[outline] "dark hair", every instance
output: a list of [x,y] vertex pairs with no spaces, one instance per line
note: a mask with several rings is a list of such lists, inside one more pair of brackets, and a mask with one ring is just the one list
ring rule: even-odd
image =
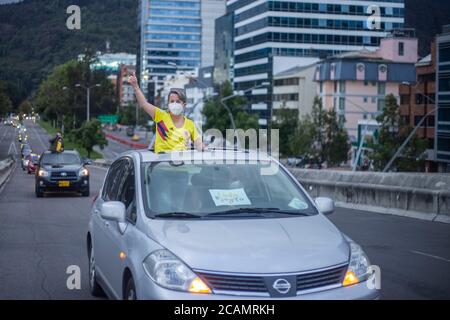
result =
[[168,101],[170,100],[170,96],[171,94],[175,94],[178,95],[179,99],[184,103],[187,101],[186,96],[183,89],[173,88],[172,88],[169,93],[168,96]]

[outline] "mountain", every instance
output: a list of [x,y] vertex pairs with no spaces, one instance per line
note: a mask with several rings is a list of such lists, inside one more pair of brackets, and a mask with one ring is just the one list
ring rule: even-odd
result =
[[[105,51],[107,41],[111,41],[111,51],[137,53],[138,44],[137,17],[138,0],[26,0],[19,3],[0,5],[0,80],[6,80],[12,96],[13,104],[18,105],[23,97],[29,95],[32,90],[36,89],[40,82],[55,65],[63,63],[69,59],[75,58],[87,48],[96,51]],[[405,0],[406,12],[406,26],[415,28],[420,42],[420,55],[424,56],[430,51],[430,43],[436,34],[440,33],[444,24],[450,24],[450,0]],[[81,6],[81,30],[67,30],[66,21],[69,16],[66,12],[67,7],[73,4]]]
[[[12,92],[13,100],[20,100],[23,95],[29,95],[32,90],[36,89],[40,82],[55,65],[61,64],[72,58],[76,58],[81,53],[85,52],[86,48],[95,51],[105,51],[107,40],[111,43],[110,47],[112,52],[125,52],[136,53],[138,45],[137,20],[137,14],[138,0],[26,0],[19,3],[4,5],[0,5],[0,80],[7,80]],[[74,4],[81,7],[81,30],[69,30],[66,25],[66,20],[71,16],[65,12],[69,6]],[[13,101],[16,106],[18,101]]]

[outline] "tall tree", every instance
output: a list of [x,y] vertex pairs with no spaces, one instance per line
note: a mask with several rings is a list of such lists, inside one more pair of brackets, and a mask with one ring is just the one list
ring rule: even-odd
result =
[[6,91],[6,86],[0,80],[0,117],[1,117],[12,111],[12,104],[10,99]]
[[[230,121],[227,111],[220,102],[220,99],[233,95],[232,86],[228,81],[221,86],[219,96],[206,102],[203,111],[204,116],[206,117],[205,130],[212,129],[217,129],[221,131],[225,137],[226,129],[232,129],[231,119]],[[224,102],[230,110],[234,118],[237,129],[241,129],[246,130],[252,128],[257,129],[259,128],[257,116],[251,114],[244,109],[244,105],[246,104],[246,98],[239,96],[237,96]]]
[[292,135],[297,132],[299,123],[299,119],[298,110],[292,109],[288,109],[284,104],[280,109],[274,110],[274,118],[271,122],[271,129],[279,129],[279,149],[281,156],[287,157],[294,154],[294,151],[292,147]]
[[[378,135],[378,139],[372,141],[369,146],[373,151],[369,156],[376,170],[382,170],[393,156],[412,130],[413,129],[405,125],[402,119],[397,101],[393,94],[386,96],[384,109],[382,114],[376,118],[379,124]],[[395,163],[396,170],[403,171],[410,171],[418,168],[423,161],[424,155],[426,148],[426,141],[419,139],[416,135],[409,143],[403,154]]]
[[94,146],[99,146],[102,150],[108,143],[102,130],[101,123],[96,119],[88,122],[84,122],[81,128],[73,130],[71,133],[76,143],[86,149],[88,153],[88,157],[90,157],[93,150]]

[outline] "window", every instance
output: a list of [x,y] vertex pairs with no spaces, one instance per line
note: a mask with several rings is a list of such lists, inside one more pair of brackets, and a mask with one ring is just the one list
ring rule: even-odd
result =
[[384,110],[385,106],[385,99],[378,99],[377,110],[380,112]]
[[339,110],[345,110],[345,98],[339,98]]
[[422,105],[424,104],[424,100],[422,95],[420,94],[416,94],[415,97],[416,105]]
[[368,101],[368,97],[364,97],[363,99],[364,103],[367,103]]
[[386,83],[384,82],[379,82],[378,85],[378,95],[382,95],[385,96],[386,94]]
[[339,91],[340,93],[344,93],[346,92],[346,88],[345,83],[346,85],[345,81],[340,81],[339,84]]
[[106,201],[117,201],[117,195],[119,187],[123,173],[124,159],[120,159],[113,163],[108,173],[104,186],[102,193],[102,198]]
[[400,104],[403,105],[408,105],[409,103],[410,96],[406,94],[402,94],[404,95],[400,95]]
[[126,159],[124,168],[123,173],[124,173],[119,190],[118,195],[118,201],[122,202],[125,206],[126,210],[126,216],[129,221],[133,223],[136,223],[137,216],[136,212],[135,191],[135,172],[133,162],[131,159]]
[[399,42],[398,47],[398,52],[399,56],[404,56],[404,44],[403,42]]

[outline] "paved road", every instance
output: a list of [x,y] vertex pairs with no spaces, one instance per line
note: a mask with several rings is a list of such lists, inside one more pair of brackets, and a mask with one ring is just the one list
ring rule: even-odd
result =
[[[74,195],[59,195],[37,199],[34,195],[34,179],[17,167],[12,177],[0,195],[0,295],[0,299],[91,299],[88,289],[87,264],[85,245],[85,234],[92,198],[99,187],[107,170],[91,167],[91,198],[85,198]],[[371,259],[372,263],[380,266],[382,274],[382,294],[384,299],[450,299],[450,225],[345,209],[339,209],[330,218],[340,229],[362,245]],[[71,265],[80,265],[82,275],[81,290],[69,291],[66,286],[67,275],[66,268]],[[39,127],[30,126],[30,142],[37,151],[42,151],[48,138]],[[6,132],[9,141],[3,142],[2,146],[11,144],[13,136]]]

